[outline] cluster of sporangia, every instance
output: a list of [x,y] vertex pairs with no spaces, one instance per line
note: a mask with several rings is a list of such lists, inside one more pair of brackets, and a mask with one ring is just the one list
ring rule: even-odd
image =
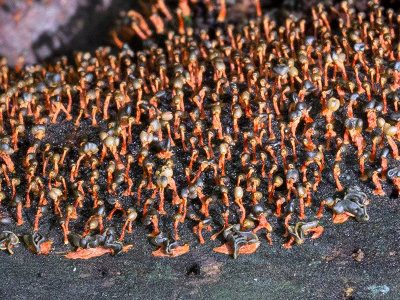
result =
[[[152,243],[160,248],[152,253],[156,256],[177,256],[189,251],[189,246],[179,234],[189,223],[201,244],[220,235],[223,244],[214,251],[228,254],[252,253],[258,248],[260,232],[272,243],[271,234],[274,230],[270,223],[273,218],[280,219],[287,238],[284,248],[290,248],[293,243],[302,244],[308,232],[316,239],[324,229],[317,223],[325,205],[331,209],[334,223],[343,222],[352,216],[358,221],[368,220],[366,195],[356,186],[348,187],[339,198],[316,199],[320,183],[325,181],[332,195],[343,190],[340,173],[347,167],[343,159],[349,157],[359,163],[359,177],[375,195],[385,195],[380,182],[392,183],[400,192],[400,170],[396,161],[400,159],[397,143],[400,139],[399,89],[400,85],[400,16],[382,8],[377,1],[371,1],[368,12],[358,12],[346,0],[336,7],[316,6],[311,13],[310,22],[290,16],[279,25],[261,12],[259,1],[255,1],[256,16],[242,25],[227,24],[225,2],[189,4],[187,0],[179,1],[177,32],[164,30],[174,17],[161,0],[152,5],[153,15],[147,20],[137,12],[129,11],[124,16],[124,26],[144,41],[144,50],[135,52],[123,43],[116,30],[113,37],[122,50],[114,54],[109,47],[99,48],[94,54],[78,53],[72,65],[65,57],[50,66],[39,65],[10,68],[3,61],[0,78],[0,150],[2,176],[0,184],[1,228],[29,223],[33,233],[23,238],[35,253],[46,254],[51,250],[51,238],[40,230],[57,217],[57,229],[64,237],[64,243],[77,247],[67,258],[87,258],[107,253],[115,254],[131,247],[121,245],[127,233],[132,234],[132,223],[148,227]],[[188,25],[201,10],[216,18],[210,28],[196,30]],[[0,248],[10,250],[20,239],[13,233],[5,230],[0,237]],[[57,126],[65,126],[75,134],[75,141],[57,138]],[[162,48],[154,43],[163,39]],[[213,232],[204,236],[204,230]]]

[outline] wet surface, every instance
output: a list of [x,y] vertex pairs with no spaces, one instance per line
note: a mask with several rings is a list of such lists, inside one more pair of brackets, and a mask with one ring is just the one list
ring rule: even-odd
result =
[[[400,235],[398,215],[399,206],[398,199],[372,198],[369,207],[370,221],[366,223],[358,223],[353,220],[335,225],[326,217],[321,222],[326,230],[318,240],[307,239],[303,246],[295,245],[289,250],[283,248],[284,238],[273,234],[273,245],[269,246],[264,237],[260,237],[262,243],[254,255],[240,255],[237,260],[222,254],[213,253],[212,248],[219,246],[221,241],[209,241],[204,245],[199,245],[195,238],[190,242],[190,253],[176,258],[154,258],[151,254],[156,248],[147,242],[146,234],[148,231],[141,227],[134,228],[133,234],[127,237],[127,243],[133,243],[134,247],[127,253],[113,257],[107,255],[86,261],[71,261],[56,253],[46,257],[34,255],[22,243],[16,248],[13,256],[0,252],[2,271],[0,283],[0,297],[4,299],[47,298],[57,298],[62,292],[65,299],[78,297],[104,299],[122,298],[139,299],[145,295],[150,299],[243,299],[244,294],[247,298],[270,299],[396,299],[400,297],[398,271],[400,266],[399,251]],[[361,259],[355,255],[360,249],[364,255]],[[210,233],[206,233],[205,238],[209,239]]]

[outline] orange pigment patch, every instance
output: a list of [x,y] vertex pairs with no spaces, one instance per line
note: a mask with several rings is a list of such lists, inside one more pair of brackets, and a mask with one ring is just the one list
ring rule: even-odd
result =
[[[255,252],[258,248],[260,243],[254,243],[250,244],[244,245],[239,248],[239,254],[251,254]],[[234,249],[227,243],[213,249],[216,252],[225,254],[229,255],[233,255],[234,253]]]
[[37,254],[44,255],[48,255],[51,250],[51,245],[54,243],[51,241],[45,241],[47,242],[42,242],[40,245],[40,252],[38,253],[33,245],[29,245],[28,248],[33,252]]
[[185,254],[189,252],[189,246],[190,245],[186,244],[182,246],[178,246],[177,248],[172,249],[172,253],[171,255],[167,254],[164,252],[165,248],[164,246],[161,247],[157,250],[152,252],[152,255],[158,257],[176,257]]
[[333,218],[332,219],[333,223],[337,224],[346,222],[347,221],[349,217],[353,216],[352,214],[346,213],[343,213],[339,214],[333,214]]
[[49,254],[50,250],[51,252],[51,247],[53,243],[52,241],[47,241],[42,243],[41,242],[40,249],[40,254],[45,255]]
[[313,235],[311,237],[312,239],[316,239],[323,233],[324,229],[322,226],[317,226],[317,227],[310,230],[309,231],[309,232],[313,232]]
[[[113,250],[111,248],[95,247],[96,248],[92,248],[86,249],[78,248],[77,250],[66,255],[65,256],[66,258],[71,259],[88,259],[101,256],[107,253],[113,254]],[[122,252],[126,252],[131,248],[134,246],[132,245],[128,245],[123,247]]]

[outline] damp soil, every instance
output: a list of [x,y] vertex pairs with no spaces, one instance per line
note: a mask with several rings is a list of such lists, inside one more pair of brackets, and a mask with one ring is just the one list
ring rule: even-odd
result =
[[[341,163],[341,181],[344,187],[359,185],[371,201],[368,210],[370,220],[362,224],[352,219],[342,224],[332,224],[330,211],[326,209],[320,223],[324,228],[322,236],[315,240],[307,239],[303,245],[295,245],[289,250],[282,247],[286,240],[283,236],[283,220],[272,217],[268,218],[274,229],[272,236],[273,246],[269,245],[263,233],[259,235],[261,242],[259,249],[253,255],[241,255],[235,260],[229,256],[213,252],[213,248],[220,246],[224,242],[222,236],[213,241],[209,240],[210,236],[221,228],[220,209],[218,205],[211,206],[210,212],[213,218],[213,232],[204,232],[206,243],[201,246],[191,230],[195,223],[188,219],[179,230],[182,242],[190,244],[190,253],[174,258],[155,258],[150,253],[158,248],[150,244],[147,235],[152,230],[139,222],[134,226],[133,235],[126,235],[124,244],[134,244],[129,252],[114,257],[107,255],[85,261],[68,260],[63,256],[73,248],[62,243],[62,232],[57,219],[50,211],[41,218],[39,232],[54,242],[52,255],[44,256],[33,255],[21,242],[12,256],[0,251],[1,270],[0,299],[58,298],[61,293],[65,299],[78,297],[103,299],[114,298],[138,299],[144,296],[149,299],[240,299],[247,298],[276,299],[395,299],[400,297],[398,270],[400,266],[400,223],[398,218],[400,206],[399,198],[390,181],[382,184],[387,196],[378,198],[372,194],[374,187],[371,181],[362,182],[359,178],[360,173],[355,150],[351,144]],[[75,161],[78,157],[78,143],[86,137],[97,143],[99,133],[107,125],[101,121],[96,129],[90,126],[90,120],[85,120],[77,130],[69,121],[49,126],[44,142],[61,147],[65,145],[73,146],[68,158]],[[312,220],[322,200],[328,196],[344,196],[335,192],[336,188],[331,172],[334,152],[325,151],[326,166],[318,190],[313,196],[313,206],[305,209],[308,220]],[[174,170],[178,187],[182,187],[186,180],[182,167],[189,164],[190,157],[180,149],[174,155],[176,164]],[[4,229],[11,230],[20,236],[31,232],[36,209],[24,209],[24,226],[7,225]],[[227,174],[230,178],[230,190],[232,190],[241,167],[239,158],[242,148],[232,148],[233,161],[227,164]],[[219,193],[213,183],[212,172],[206,172],[204,194]],[[173,218],[163,217],[159,228],[165,232],[170,232]],[[112,223],[119,233],[123,223],[122,215],[116,213]],[[22,139],[20,154],[25,152],[33,137],[28,134]],[[166,209],[171,217],[175,210],[170,203],[172,193],[166,191]],[[70,222],[70,229],[74,232],[83,232],[84,222]],[[137,155],[140,145],[135,141],[127,147],[130,154]],[[90,205],[79,212],[83,221],[91,215]],[[310,113],[318,124],[322,119],[314,113],[318,110],[317,99]],[[9,203],[4,202],[3,212],[13,217],[15,209],[9,207]],[[142,172],[141,168],[133,167],[131,177],[139,178]],[[194,199],[188,210],[198,211],[200,202]],[[136,201],[131,197],[121,197],[125,207]],[[105,186],[106,171],[104,165],[100,170],[102,180],[99,184]],[[222,115],[222,120],[228,132],[232,121]],[[113,207],[107,201],[108,197],[104,190],[100,197],[106,200],[107,212]],[[237,219],[236,210],[232,207],[231,222]],[[23,177],[24,169],[18,165],[15,171]],[[265,181],[258,189],[267,195]],[[170,103],[168,92],[161,103]],[[138,125],[133,132],[134,136],[138,136],[140,129]],[[144,190],[142,200],[152,192]],[[396,161],[390,160],[390,167],[398,165]],[[135,185],[133,191],[137,190],[139,181],[134,179]],[[277,133],[278,124],[275,120],[273,124]],[[360,99],[360,109],[366,99]],[[299,153],[299,160],[303,161],[303,154]],[[82,177],[88,179],[90,175],[84,173]],[[279,143],[273,146],[279,152]],[[182,148],[178,140],[176,149]],[[241,127],[244,131],[247,125],[243,123]],[[377,166],[368,165],[367,170]],[[125,190],[125,186],[116,192]]]
[[[153,258],[150,252],[156,249],[147,242],[146,235],[147,231],[140,227],[134,229],[133,236],[128,236],[127,241],[134,244],[132,250],[120,256],[105,256],[85,261],[71,261],[58,254],[47,256],[37,256],[21,245],[16,249],[16,254],[12,256],[0,251],[1,268],[0,295],[1,299],[58,299],[61,294],[63,299],[75,299],[79,297],[86,299],[215,299],[304,299],[396,299],[400,298],[398,271],[400,267],[399,238],[398,199],[378,198],[370,201],[370,222],[361,224],[352,220],[343,224],[335,225],[326,219],[322,222],[325,228],[323,235],[315,241],[308,240],[301,246],[294,246],[290,251],[281,247],[284,240],[277,235],[273,235],[273,245],[269,246],[266,241],[262,242],[257,252],[252,255],[240,255],[237,260],[222,254],[213,253],[212,248],[221,245],[219,241],[209,241],[204,245],[199,245],[194,238],[190,243],[190,253],[176,258]],[[352,255],[360,249],[365,255],[359,262]]]

